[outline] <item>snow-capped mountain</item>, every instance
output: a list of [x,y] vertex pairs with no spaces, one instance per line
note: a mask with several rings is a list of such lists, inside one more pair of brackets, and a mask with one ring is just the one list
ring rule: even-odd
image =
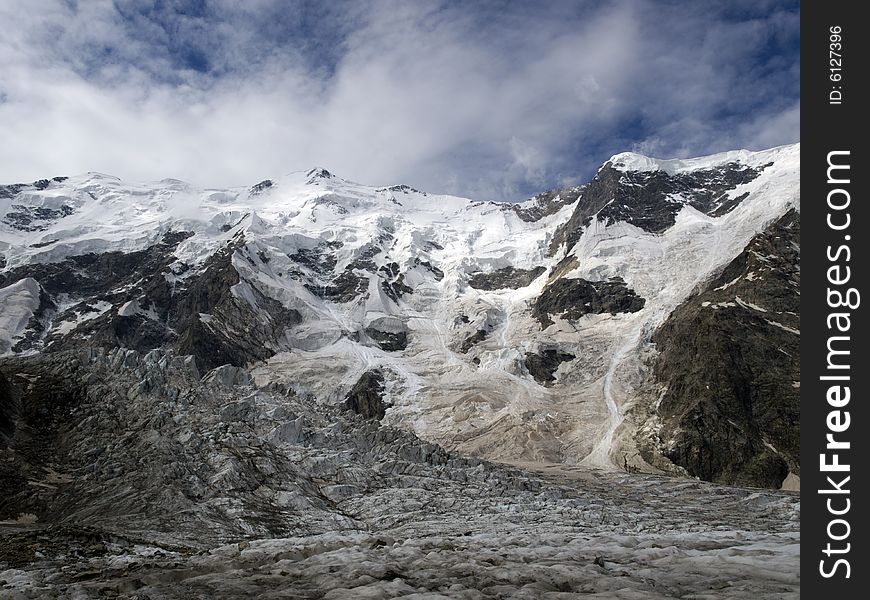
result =
[[661,161],[633,154],[612,156],[587,185],[544,193],[520,204],[497,204],[424,193],[406,186],[368,187],[315,169],[231,190],[197,189],[175,179],[134,185],[97,173],[0,188],[0,586],[20,598],[128,596],[159,598],[561,597],[566,593],[653,598],[708,595],[711,588],[733,598],[795,593],[799,586],[799,498],[790,491],[747,489],[684,479],[686,474],[721,483],[794,489],[799,483],[799,146],[736,152],[683,161]]
[[[627,152],[610,158],[588,185],[546,193],[519,204],[484,203],[418,191],[407,186],[371,187],[347,181],[322,169],[294,173],[244,189],[197,189],[175,179],[135,185],[98,173],[1,187],[0,352],[19,355],[89,347],[168,348],[193,357],[201,373],[225,364],[249,368],[257,384],[282,383],[325,404],[353,403],[363,388],[378,401],[364,403],[376,418],[452,449],[501,462],[583,464],[608,468],[673,469],[660,453],[695,474],[718,480],[779,485],[788,473],[799,474],[796,446],[782,453],[767,431],[755,431],[726,468],[703,470],[704,456],[726,451],[707,439],[684,446],[686,398],[662,415],[658,395],[674,396],[668,369],[654,368],[654,333],[674,311],[742,255],[750,243],[799,206],[799,145],[758,152],[730,152],[692,160],[658,160]],[[701,307],[706,314],[749,311],[797,342],[796,310],[785,315],[753,301],[737,282],[759,277],[759,267],[738,275]],[[743,465],[766,453],[780,459],[773,476],[744,473]],[[682,359],[702,363],[712,359],[699,346]],[[746,415],[734,428],[759,426]],[[639,447],[635,433],[645,430]]]

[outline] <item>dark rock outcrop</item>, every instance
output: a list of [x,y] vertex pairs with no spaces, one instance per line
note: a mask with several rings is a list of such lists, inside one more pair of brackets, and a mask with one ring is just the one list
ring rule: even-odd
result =
[[575,202],[584,192],[586,186],[578,186],[573,188],[554,190],[542,193],[523,203],[505,205],[506,209],[512,210],[522,220],[528,222],[535,222],[547,216],[554,214],[564,207]]
[[[400,298],[404,295],[413,293],[414,289],[405,283],[405,278],[406,272],[402,272],[399,264],[395,262],[391,262],[378,268],[378,273],[382,279],[380,283],[381,288],[386,295],[395,302],[398,303]],[[443,271],[430,262],[415,258],[412,263],[411,268],[421,268],[425,270],[437,281],[443,280],[444,275]]]
[[753,239],[746,249],[697,295],[684,302],[652,336],[659,353],[655,363],[655,375],[666,388],[657,412],[662,428],[658,440],[646,443],[647,452],[659,451],[692,474],[707,480],[732,484],[779,487],[790,470],[799,476],[800,388],[800,253],[800,215],[793,210]]
[[[29,276],[41,284],[40,305],[16,351],[32,348],[56,352],[85,346],[121,347],[144,351],[162,347],[173,347],[184,353],[194,355],[200,368],[209,369],[225,364],[240,366],[272,356],[279,347],[286,329],[301,322],[301,313],[285,307],[241,279],[231,262],[235,252],[247,253],[244,239],[240,236],[207,259],[198,273],[188,276],[179,285],[170,284],[165,275],[188,271],[187,265],[179,265],[172,251],[193,233],[169,231],[159,243],[143,251],[129,253],[113,252],[73,256],[61,262],[24,265],[0,275],[0,286],[5,286]],[[112,307],[100,315],[81,322],[66,334],[53,333],[46,338],[42,322],[44,314],[55,309],[52,299],[62,295],[88,298]],[[55,317],[58,322],[73,321],[79,316],[94,312],[91,300],[83,300]],[[245,286],[247,300],[232,292],[236,285]]]
[[518,289],[529,285],[547,269],[542,266],[537,266],[531,269],[520,269],[510,266],[498,269],[490,273],[477,273],[472,275],[468,281],[470,286],[476,289],[491,291],[505,288]]
[[[179,294],[173,311],[177,311],[176,329],[181,332],[177,345],[179,353],[195,355],[199,367],[208,370],[224,364],[243,366],[250,362],[264,360],[273,355],[286,329],[300,323],[303,319],[298,311],[286,308],[277,301],[264,295],[246,282],[242,282],[231,261],[236,246],[232,245],[210,257],[202,274]],[[241,283],[253,298],[255,305],[233,293],[232,288]],[[205,319],[200,315],[209,315]]]
[[395,192],[399,192],[406,195],[410,193],[415,193],[427,196],[427,192],[422,191],[407,185],[403,184],[396,185],[380,188],[376,191],[383,192],[388,191]]
[[255,288],[251,288],[257,300],[258,310],[239,298],[231,296],[211,309],[211,319],[204,321],[201,317],[191,321],[180,337],[176,346],[180,353],[195,355],[199,368],[210,369],[226,364],[241,367],[250,363],[271,358],[280,346],[280,341],[286,329],[300,323],[302,318],[299,312],[285,307],[278,302],[259,293]]
[[41,207],[32,207],[14,204],[9,208],[13,209],[6,213],[2,220],[5,223],[18,230],[28,232],[43,231],[48,229],[49,225],[62,218],[73,214],[75,211],[73,207],[66,205],[62,205],[57,209]]
[[376,342],[381,349],[390,352],[403,350],[407,347],[408,339],[407,332],[403,331],[395,332],[389,332],[369,327],[364,330],[367,336]]
[[594,216],[600,221],[627,222],[651,233],[661,233],[673,225],[678,212],[687,204],[707,214],[719,216],[733,210],[746,195],[730,199],[727,192],[758,177],[763,169],[756,169],[737,163],[731,163],[712,169],[670,174],[664,171],[626,172],[617,169],[610,163],[606,163],[583,191],[582,198],[569,220],[557,228],[549,248],[549,255],[553,257],[561,246],[570,251],[580,238]]
[[572,279],[561,278],[546,286],[533,305],[532,314],[541,324],[542,329],[552,325],[551,315],[561,315],[564,319],[575,320],[587,314],[638,312],[644,307],[645,299],[639,296],[620,278],[613,278],[608,281],[588,281],[582,278]]
[[379,370],[372,370],[364,373],[349,391],[345,399],[345,407],[349,410],[360,415],[366,419],[379,421],[384,418],[386,409],[390,406],[383,401],[384,384],[385,380],[383,372]]
[[0,198],[5,199],[9,199],[13,198],[24,189],[28,187],[27,184],[8,184],[6,185],[0,185]]
[[430,272],[436,281],[440,281],[444,278],[444,273],[441,269],[434,265],[429,261],[425,261],[415,258],[414,263],[415,266],[419,266],[425,269]]
[[[159,276],[163,280],[163,272],[176,260],[172,253],[180,241],[194,234],[190,232],[170,232],[165,233],[160,242],[144,250],[127,253],[114,251],[97,254],[93,253],[71,256],[63,261],[50,263],[33,263],[21,266],[0,274],[0,287],[5,287],[27,277],[32,277],[52,296],[65,293],[77,296],[99,296],[108,294],[118,288],[133,286],[145,273],[155,280]],[[147,282],[142,282],[139,289],[143,289]]]
[[274,185],[272,181],[267,179],[260,182],[251,187],[250,193],[253,195],[259,194],[266,190]]
[[329,252],[325,246],[316,246],[312,248],[299,248],[295,253],[288,255],[291,260],[309,269],[314,273],[321,276],[331,274],[336,266],[337,260],[334,254]]
[[63,461],[68,449],[61,432],[69,426],[72,415],[84,397],[84,387],[79,378],[80,360],[74,353],[5,358],[0,363],[0,401],[4,434],[0,438],[0,450],[5,450],[7,459],[0,461],[0,481],[4,490],[0,497],[0,519],[14,519],[21,513],[32,512],[32,507],[46,501],[52,494],[52,490],[28,485],[29,481],[42,479],[45,465],[56,464]]
[[331,245],[328,243],[324,246],[320,246],[309,249],[301,249],[289,257],[296,262],[307,267],[314,277],[314,281],[310,281],[304,284],[307,289],[319,297],[339,303],[345,303],[368,297],[369,278],[377,272],[378,268],[373,258],[384,251],[377,244],[371,243],[365,245],[358,251],[356,256],[337,277],[333,274],[336,261],[335,255],[327,250]]
[[526,368],[536,381],[543,386],[548,387],[552,385],[555,380],[554,373],[563,362],[574,360],[576,356],[570,353],[562,352],[555,348],[546,348],[537,353],[527,353],[524,362]]
[[488,335],[488,331],[485,329],[478,329],[475,333],[465,338],[459,348],[461,353],[466,354],[477,344],[486,339]]
[[19,409],[19,394],[16,393],[10,381],[0,372],[0,444],[9,439],[14,433]]
[[413,289],[404,283],[404,275],[402,274],[392,281],[385,280],[381,282],[381,287],[385,294],[393,300],[393,301],[398,303],[400,297],[405,294],[413,293]]
[[377,270],[377,266],[373,259],[376,256],[383,253],[383,249],[377,243],[371,242],[361,247],[357,253],[353,261],[349,264],[348,269],[356,269],[373,273]]
[[321,285],[306,283],[305,286],[310,291],[319,297],[339,303],[344,303],[364,297],[368,295],[368,277],[356,274],[349,268],[336,277],[331,283],[325,285]]
[[315,183],[319,179],[330,179],[336,177],[327,170],[323,168],[314,168],[309,170],[306,174],[309,183]]
[[365,329],[365,334],[372,340],[376,342],[381,349],[390,352],[404,350],[407,346],[409,338],[409,331],[405,323],[402,319],[394,317],[383,317],[373,320]]

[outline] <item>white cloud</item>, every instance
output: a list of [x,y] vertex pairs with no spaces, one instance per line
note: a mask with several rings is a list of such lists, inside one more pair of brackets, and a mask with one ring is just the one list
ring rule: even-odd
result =
[[[274,2],[259,0],[257,6],[222,1],[211,6],[221,19],[206,21],[186,15],[179,24],[195,58],[203,55],[218,77],[184,68],[165,46],[170,43],[166,27],[138,16],[132,1],[119,4],[136,19],[134,36],[110,1],[79,2],[77,12],[53,1],[20,1],[0,7],[0,21],[6,23],[0,51],[0,128],[5,134],[0,150],[0,181],[13,182],[98,169],[133,181],[174,177],[205,186],[247,185],[283,173],[321,164],[344,177],[371,184],[405,182],[424,189],[464,194],[486,199],[513,199],[586,173],[612,153],[633,146],[673,155],[718,150],[744,145],[772,145],[796,139],[799,103],[780,109],[755,108],[738,123],[717,121],[717,111],[729,109],[728,93],[741,75],[727,72],[718,53],[725,44],[737,65],[743,55],[728,45],[735,37],[749,46],[764,37],[766,24],[717,24],[706,37],[681,44],[649,24],[650,7],[619,2],[603,9],[588,8],[581,19],[538,17],[532,10],[515,20],[481,25],[481,15],[433,4],[377,2],[330,14],[340,39],[322,38],[314,27],[304,42],[320,44],[310,52],[335,55],[332,65],[318,64],[296,43],[271,46],[260,40],[262,24],[243,20],[276,9]],[[687,53],[686,43],[698,45],[698,53]]]
[[787,107],[782,111],[774,115],[757,118],[741,127],[741,133],[740,137],[748,140],[748,148],[753,149],[759,149],[772,147],[789,143],[799,138],[800,126],[800,100]]

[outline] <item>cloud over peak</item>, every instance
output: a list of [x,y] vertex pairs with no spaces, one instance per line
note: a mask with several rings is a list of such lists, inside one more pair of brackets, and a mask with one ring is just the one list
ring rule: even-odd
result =
[[7,31],[0,43],[0,126],[6,135],[0,151],[0,181],[25,181],[51,175],[97,170],[134,180],[175,177],[201,185],[242,185],[321,163],[344,177],[371,184],[409,183],[419,188],[492,200],[516,200],[545,188],[587,178],[608,155],[629,149],[666,157],[696,155],[740,147],[755,149],[796,141],[799,135],[799,18],[797,2],[729,2],[701,7],[693,2],[638,2],[470,3],[336,2],[129,0],[76,2],[22,0],[3,3],[0,14]]

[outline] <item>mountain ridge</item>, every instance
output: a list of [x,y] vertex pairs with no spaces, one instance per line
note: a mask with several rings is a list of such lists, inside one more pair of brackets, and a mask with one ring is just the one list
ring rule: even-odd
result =
[[[31,189],[17,186],[0,225],[0,246],[4,261],[0,277],[0,301],[12,317],[5,326],[5,352],[26,353],[97,345],[128,347],[145,352],[162,346],[193,355],[205,371],[225,363],[252,369],[259,382],[282,378],[276,371],[299,370],[302,385],[339,403],[359,377],[375,369],[385,374],[386,421],[457,450],[488,458],[569,463],[588,461],[597,438],[616,436],[616,444],[594,462],[597,467],[616,468],[621,446],[633,446],[623,418],[639,400],[639,391],[621,372],[650,343],[654,332],[689,295],[734,260],[755,235],[791,209],[799,210],[798,180],[799,144],[755,153],[736,151],[687,160],[659,160],[628,153],[613,155],[589,184],[539,195],[518,204],[485,203],[422,192],[406,186],[372,187],[346,181],[319,167],[234,190],[198,190],[178,180],[132,185],[102,174],[50,180]],[[547,422],[555,402],[568,407],[561,423]],[[601,389],[615,385],[620,399],[606,402]],[[544,368],[543,357],[574,357]],[[651,462],[635,456],[633,468],[652,468]],[[629,345],[619,362],[613,363],[622,343]],[[335,371],[317,374],[327,364]]]
[[42,180],[33,185],[0,187],[0,489],[0,585],[20,598],[128,596],[158,598],[286,596],[346,598],[420,595],[457,598],[556,597],[579,593],[644,597],[770,597],[799,591],[800,501],[799,426],[800,246],[799,145],[753,155],[724,155],[725,162],[653,163],[644,171],[622,171],[609,160],[590,183],[540,194],[521,204],[483,203],[396,186],[365,187],[315,169],[233,190],[200,190],[176,180],[134,185],[103,175]]

